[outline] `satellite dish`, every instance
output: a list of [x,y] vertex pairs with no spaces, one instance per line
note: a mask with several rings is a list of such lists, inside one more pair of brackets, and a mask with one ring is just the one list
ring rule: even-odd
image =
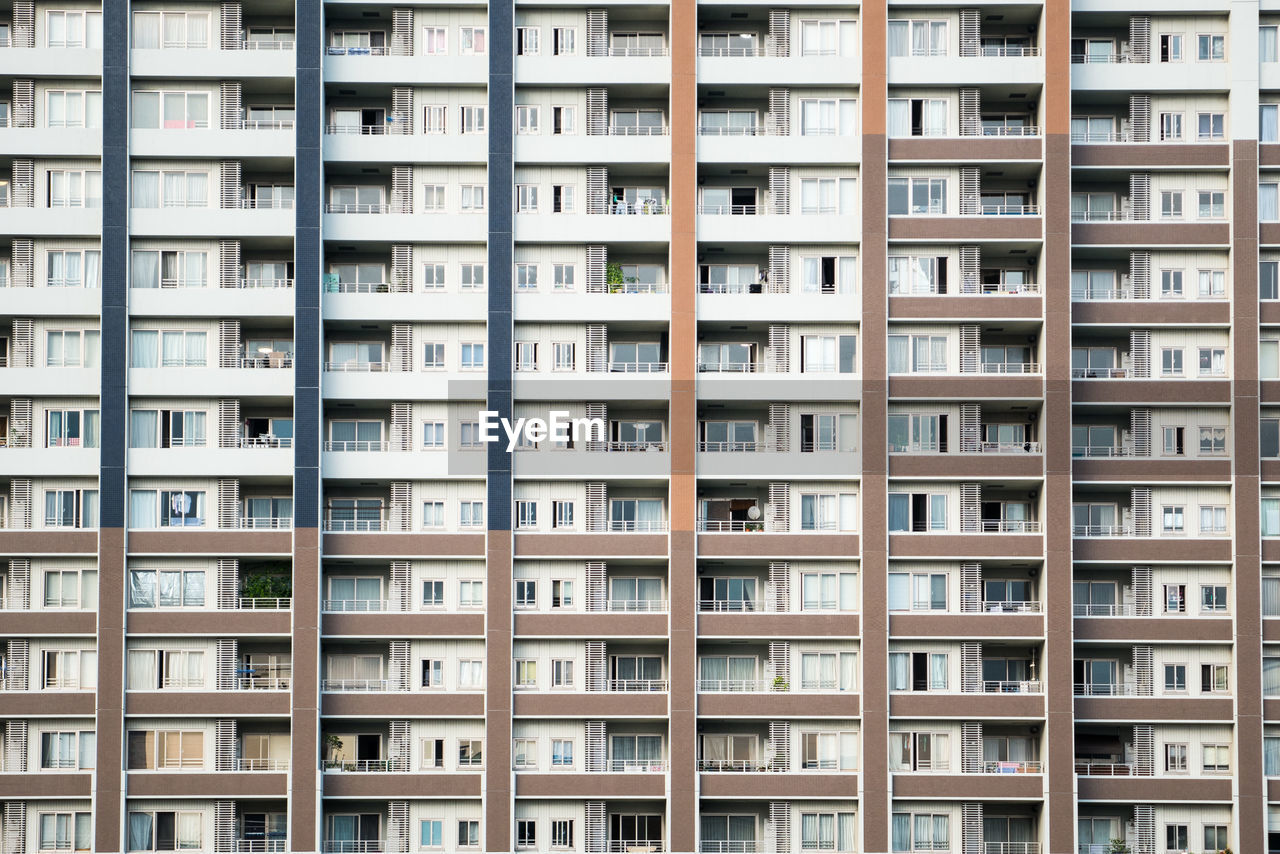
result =
[[752,521],[759,520],[761,512],[758,506],[750,506],[747,511],[747,515]]

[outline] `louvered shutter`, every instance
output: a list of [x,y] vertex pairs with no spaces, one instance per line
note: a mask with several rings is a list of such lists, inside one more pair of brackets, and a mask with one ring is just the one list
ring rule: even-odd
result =
[[791,92],[789,88],[770,88],[768,95],[768,120],[766,124],[766,133],[782,136],[790,135],[790,108]]
[[584,568],[585,580],[585,602],[586,610],[590,612],[602,612],[607,610],[606,581],[606,563],[602,561],[587,561]]
[[981,773],[984,767],[983,752],[983,726],[981,722],[967,721],[962,723],[961,730],[961,767],[962,773]]
[[962,563],[961,568],[961,597],[960,604],[962,613],[977,613],[983,610],[983,594],[981,582],[981,563]]
[[1151,98],[1149,94],[1131,94],[1129,100],[1129,141],[1136,143],[1146,143],[1151,141]]
[[1149,378],[1151,374],[1150,329],[1130,329],[1130,360],[1132,373],[1135,378]]
[[221,320],[219,324],[219,367],[223,369],[239,368],[241,364],[240,345],[240,322],[236,320]]
[[[606,423],[608,419],[607,404],[600,402],[590,402],[585,404],[585,410],[584,414],[586,418]],[[588,430],[588,438],[585,444],[586,451],[603,451],[608,450],[608,442],[595,437],[599,434]]]
[[33,0],[14,0],[13,7],[13,34],[11,43],[13,47],[30,49],[35,47],[35,5]]
[[30,560],[22,558],[14,558],[9,561],[9,598],[8,607],[27,611],[30,607]]
[[779,245],[770,245],[768,251],[769,272],[766,290],[770,293],[789,293],[790,255],[791,251],[789,246]]
[[404,532],[411,530],[411,484],[407,481],[392,481],[390,485],[390,513],[388,521],[388,530]]
[[960,483],[960,526],[962,532],[974,533],[981,531],[980,508],[980,500],[981,484],[972,482]]
[[769,212],[776,215],[786,215],[790,213],[790,194],[791,172],[789,167],[783,166],[770,166],[768,175],[770,202]]
[[608,98],[606,88],[587,88],[586,99],[586,129],[589,136],[607,135],[609,131],[608,116]]
[[11,718],[6,721],[4,747],[5,755],[4,769],[6,773],[22,773],[28,771],[28,726],[27,721],[16,718]]
[[1146,645],[1135,645],[1132,650],[1132,659],[1134,675],[1134,688],[1137,696],[1149,697],[1153,695],[1153,647]]
[[982,649],[980,643],[961,643],[961,690],[965,693],[971,693],[982,692],[984,688],[981,671]]
[[[789,686],[791,681],[791,644],[787,641],[771,641],[768,645],[768,653],[773,679],[780,679]],[[773,690],[784,690],[780,685],[771,686]]]
[[607,180],[607,168],[603,166],[588,166],[586,170],[586,214],[605,214],[609,212],[609,201]]
[[240,2],[222,2],[220,9],[220,45],[223,50],[236,50],[242,48],[242,8]]
[[390,720],[389,725],[389,750],[390,766],[392,770],[406,772],[411,769],[411,722],[407,720]]
[[397,165],[392,167],[392,196],[391,207],[393,213],[406,214],[413,214],[413,198],[412,167],[407,165]]
[[595,692],[606,691],[608,687],[607,680],[605,643],[601,641],[587,641],[584,645],[585,677],[585,687],[588,692]]
[[218,529],[233,529],[239,527],[239,479],[231,478],[218,479]]
[[971,8],[960,9],[960,57],[976,57],[980,55],[980,10]]
[[30,529],[32,525],[32,481],[27,478],[11,478],[10,483],[10,527],[17,529]]
[[774,561],[769,563],[768,570],[769,589],[771,593],[769,605],[769,610],[779,613],[786,613],[790,611],[790,563],[783,561]]
[[214,802],[214,846],[216,854],[223,854],[223,852],[232,852],[236,850],[235,837],[235,801],[220,800]]
[[607,352],[607,327],[603,324],[587,324],[585,331],[586,350],[585,355],[585,363],[587,372],[604,372],[608,369]]
[[981,367],[980,360],[980,327],[972,324],[960,325],[959,331],[960,341],[960,372],[965,373],[978,373]]
[[791,405],[783,403],[769,403],[769,425],[772,441],[769,447],[770,450],[781,453],[788,453],[791,449]]
[[1152,570],[1151,566],[1141,565],[1131,567],[1131,582],[1133,601],[1133,611],[1135,616],[1152,616],[1154,609]]
[[606,293],[606,285],[607,249],[603,246],[588,246],[586,250],[586,293]]
[[33,208],[35,203],[35,178],[34,161],[24,158],[16,158],[11,163],[12,199],[11,206],[19,208]]
[[[768,732],[770,744],[773,754],[772,759],[773,770],[784,772],[789,771],[791,767],[790,755],[791,751],[791,733],[790,720],[770,720],[768,728]],[[778,849],[784,851],[789,849]]]
[[32,416],[33,404],[31,398],[13,398],[10,402],[10,411],[8,443],[10,447],[21,448],[29,448],[33,446],[33,429]]
[[778,373],[790,373],[790,356],[791,328],[789,324],[771,324],[768,329],[768,356],[767,364],[768,370]]
[[388,450],[402,452],[411,451],[413,439],[412,406],[409,402],[394,402],[391,407],[390,440]]
[[586,32],[586,56],[591,57],[604,57],[608,55],[608,14],[606,9],[587,9],[586,14],[587,21]]
[[959,449],[961,453],[972,453],[982,450],[981,431],[981,406],[976,403],[961,403],[960,408],[960,426]]
[[980,171],[977,167],[969,166],[960,167],[959,185],[960,189],[960,215],[976,215],[981,213],[980,198]]
[[1133,63],[1149,63],[1151,59],[1150,43],[1151,29],[1151,17],[1144,15],[1132,15],[1129,21],[1129,61]]
[[791,486],[789,482],[769,482],[768,487],[768,498],[772,523],[772,530],[776,532],[789,532],[791,528],[790,505],[790,496]]
[[241,242],[237,239],[227,239],[219,241],[219,287],[229,289],[239,287],[241,278]]
[[961,815],[962,821],[962,854],[984,854],[986,847],[983,837],[983,820],[984,810],[982,802],[963,802]]
[[237,744],[238,732],[237,721],[233,719],[217,719],[215,723],[215,769],[219,771],[233,771],[238,770]]
[[1156,854],[1156,828],[1154,807],[1149,804],[1133,804],[1135,854]]
[[235,130],[242,129],[244,125],[242,106],[242,84],[238,81],[222,81],[220,85],[220,127],[224,130]]
[[239,605],[239,559],[231,559],[218,559],[217,564],[217,577],[218,605],[219,609],[227,610],[238,609]]
[[395,56],[412,56],[414,52],[413,9],[392,9],[391,53]]
[[389,598],[389,609],[407,612],[412,610],[411,562],[404,560],[393,560],[390,564],[390,572],[391,584]]
[[586,854],[605,854],[607,847],[608,827],[606,817],[606,806],[604,801],[585,801],[584,806],[584,819],[585,825],[584,842]]
[[585,486],[585,520],[586,530],[590,532],[600,532],[608,529],[606,486],[605,482],[587,482]]
[[239,664],[238,643],[236,639],[223,638],[216,641],[216,665],[215,684],[218,691],[235,690],[239,683],[238,674]]
[[391,361],[390,370],[397,372],[412,372],[414,351],[413,342],[412,325],[405,323],[393,323],[391,341]]
[[1136,456],[1151,457],[1151,410],[1144,408],[1134,408],[1130,414],[1130,428],[1133,453]]
[[15,238],[12,242],[11,249],[12,271],[11,286],[16,287],[29,288],[34,287],[35,279],[34,242],[26,238]]
[[789,9],[770,9],[768,17],[769,30],[766,45],[766,55],[774,57],[788,57],[792,54],[790,50],[791,32],[791,15]]
[[26,854],[27,802],[18,800],[10,800],[3,803],[3,834],[4,854]]
[[1133,728],[1133,744],[1134,774],[1148,776],[1154,774],[1155,757],[1154,727],[1149,724],[1136,724]]
[[1131,510],[1133,535],[1146,537],[1152,535],[1152,497],[1150,488],[1131,488]]
[[240,161],[234,160],[224,160],[219,163],[220,185],[220,208],[225,209],[239,209],[242,205],[242,165]]
[[1147,221],[1151,218],[1150,195],[1150,172],[1135,172],[1130,174],[1130,213],[1133,220],[1138,221]]
[[408,87],[397,86],[392,88],[392,113],[390,127],[391,133],[398,135],[410,135],[414,133],[414,93],[412,88]]
[[1130,284],[1133,299],[1151,299],[1150,287],[1151,283],[1150,269],[1151,259],[1151,252],[1143,250],[1143,251],[1130,251]]
[[34,107],[35,93],[34,81],[30,80],[15,80],[12,85],[13,112],[12,126],[16,128],[33,128],[35,124],[35,111]]
[[236,448],[240,446],[241,423],[240,410],[240,401],[236,399],[219,399],[217,404],[218,426],[218,448]]
[[773,826],[775,850],[779,852],[786,852],[791,851],[791,801],[769,801],[769,814],[770,822]]
[[584,755],[585,769],[588,773],[595,772],[603,772],[608,769],[607,758],[607,747],[606,722],[601,720],[586,720],[584,724]]
[[410,645],[409,640],[392,640],[389,644],[389,652],[388,689],[394,691],[407,691],[411,688]]
[[961,88],[959,93],[960,115],[960,133],[964,136],[976,136],[982,134],[982,129],[980,113],[980,90],[973,88]]
[[965,294],[975,294],[981,291],[980,265],[980,248],[975,245],[961,245],[959,255],[961,283],[961,292]]

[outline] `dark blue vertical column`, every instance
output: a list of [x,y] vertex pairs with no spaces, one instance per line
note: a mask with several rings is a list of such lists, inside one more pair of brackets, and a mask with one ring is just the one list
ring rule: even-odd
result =
[[[486,626],[486,749],[489,753],[484,789],[486,851],[510,851],[513,845],[511,748],[512,584],[512,464],[505,443],[495,442],[488,445],[486,559],[488,587]],[[514,86],[513,79],[514,0],[490,0],[488,10],[490,49],[488,85],[488,184],[489,208],[487,267],[489,279],[487,407],[502,417],[512,417],[512,395],[513,145]]]
[[320,373],[322,344],[320,280],[322,259],[321,226],[323,171],[321,156],[322,110],[323,6],[321,0],[296,0],[296,65],[295,98],[296,111],[294,276],[295,280],[294,437],[294,508],[292,649],[293,671],[291,714],[292,755],[289,798],[290,851],[310,852],[319,850],[322,824],[320,781],[314,754],[319,740],[319,653],[321,540],[320,527]]
[[125,466],[127,391],[128,261],[129,7],[128,0],[107,0],[103,4],[104,49],[102,75],[103,109],[102,155],[101,332],[99,519],[98,565],[99,571],[99,604],[96,641],[99,667],[95,726],[98,734],[94,791],[95,851],[122,852],[124,797],[122,749],[124,709],[125,561]]

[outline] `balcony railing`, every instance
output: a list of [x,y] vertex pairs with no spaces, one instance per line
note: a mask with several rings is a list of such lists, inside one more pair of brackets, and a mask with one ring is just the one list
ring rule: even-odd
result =
[[988,125],[980,128],[978,132],[973,134],[967,134],[962,131],[962,136],[976,135],[987,137],[1035,137],[1041,135],[1041,127],[1036,125]]
[[164,677],[161,681],[161,690],[203,690],[208,686],[205,677]]
[[1036,842],[989,842],[983,841],[983,854],[1040,854],[1040,843]]
[[665,136],[670,134],[670,128],[667,126],[641,126],[619,125],[610,125],[609,130],[609,135],[620,136]]
[[713,442],[701,441],[699,445],[699,451],[715,453],[737,453],[765,451],[764,443],[754,441],[740,442]]
[[269,289],[292,288],[294,285],[294,280],[290,278],[242,278],[237,281],[237,287],[243,289]]
[[609,839],[607,845],[608,854],[657,854],[666,850],[663,840],[621,840]]
[[1131,210],[1072,210],[1071,215],[1072,222],[1109,222],[1134,221],[1134,216]]
[[384,518],[374,519],[343,519],[325,518],[324,523],[324,531],[329,532],[349,533],[354,532],[379,532],[388,530],[388,519]]
[[382,773],[408,770],[408,763],[389,759],[340,760],[334,759],[326,759],[321,762],[322,770],[328,772],[349,772]]
[[390,442],[369,440],[352,440],[348,441],[326,441],[323,448],[327,452],[389,452],[396,449]]
[[608,530],[616,532],[661,533],[667,532],[667,520],[609,520],[608,525]]
[[389,46],[343,46],[331,45],[326,48],[327,54],[331,56],[339,55],[354,56],[387,56],[391,55]]
[[1127,51],[1112,51],[1104,53],[1071,54],[1071,64],[1104,64],[1127,63],[1132,59]]
[[772,691],[774,683],[770,680],[756,679],[709,679],[701,678],[698,684],[698,691],[708,693],[759,693]]
[[666,692],[669,688],[668,681],[664,679],[615,679],[607,681],[605,690],[609,692]]
[[1133,456],[1135,452],[1133,446],[1106,446],[1088,445],[1084,446],[1072,445],[1072,456],[1078,458],[1108,458]]
[[642,362],[620,361],[610,361],[607,366],[607,372],[612,373],[666,373],[668,369],[668,362]]
[[1136,694],[1136,686],[1132,683],[1075,683],[1074,688],[1074,695],[1095,697],[1104,696],[1132,696]]
[[756,520],[719,520],[697,519],[697,530],[704,532],[762,532],[766,530],[765,519]]
[[606,605],[606,611],[617,613],[659,613],[668,611],[668,600],[626,599],[609,599]]
[[289,759],[285,758],[238,758],[236,762],[236,770],[250,772],[257,771],[281,772],[289,770]]
[[705,840],[700,840],[699,851],[703,854],[753,854],[767,850],[764,842],[755,840]]
[[257,675],[240,676],[237,680],[237,687],[241,690],[262,690],[285,691],[290,690],[291,684],[291,676],[284,674],[264,674]]
[[322,603],[322,610],[332,612],[383,612],[389,610],[390,601],[386,600],[352,599],[324,599]]
[[384,203],[326,203],[325,212],[329,214],[389,214],[391,205]]
[[762,600],[748,599],[718,599],[706,600],[699,600],[699,611],[706,612],[730,612],[734,613],[755,612],[765,612],[765,604]]
[[631,202],[618,200],[610,202],[607,206],[607,214],[612,215],[663,215],[671,213],[667,204],[649,200]]
[[980,442],[971,452],[961,448],[961,452],[970,453],[997,453],[1001,454],[1016,453],[1028,453],[1037,454],[1041,452],[1041,446],[1039,442],[1018,442]]
[[731,47],[721,47],[699,46],[698,57],[761,57],[766,55],[765,48],[761,45],[753,46]]
[[276,449],[292,447],[292,437],[279,437],[267,435],[261,435],[250,437],[240,437],[239,442],[239,447],[243,449],[264,448],[272,448]]
[[1076,759],[1075,764],[1075,773],[1079,775],[1115,777],[1120,776],[1126,777],[1131,776],[1149,776],[1153,772],[1146,770],[1139,770],[1135,763],[1119,762],[1107,762],[1092,760],[1084,760]]
[[979,366],[979,372],[986,374],[1041,374],[1041,367],[1039,363],[1031,362],[982,362]]
[[667,766],[666,760],[662,759],[612,759],[607,762],[609,772],[632,773],[665,773]]
[[287,851],[287,839],[254,839],[243,838],[234,840],[235,852],[248,852],[252,854],[273,854]]
[[750,772],[779,772],[787,770],[780,763],[776,765],[772,760],[742,759],[704,759],[698,760],[698,770],[702,772],[720,773],[731,772],[743,773]]
[[369,693],[396,692],[406,690],[399,679],[322,679],[321,688],[322,692]]
[[762,362],[710,362],[698,361],[698,372],[717,373],[764,373],[773,371],[772,365]]
[[[294,199],[272,198],[270,199],[240,199],[240,208],[254,210],[277,209],[294,209]],[[285,125],[285,122],[255,122],[254,125],[261,126],[265,124],[280,125]],[[288,121],[287,126],[292,127],[294,122]]]
[[239,523],[240,529],[273,530],[290,530],[293,526],[292,516],[284,517],[245,516],[240,518]]
[[983,601],[981,605],[983,613],[1039,613],[1041,609],[1041,603],[1037,601]]
[[1043,692],[1042,682],[1036,680],[986,680],[981,682],[981,693],[997,693],[1038,694]]
[[983,773],[991,774],[1042,773],[1042,766],[1040,761],[986,761],[983,766]]
[[241,357],[240,364],[241,369],[284,369],[293,367],[293,353],[274,353],[255,357]]
[[705,294],[732,294],[736,295],[749,294],[760,294],[764,292],[765,282],[762,280],[754,282],[716,283],[700,283],[699,292]]
[[[754,204],[703,205],[698,206],[697,213],[705,215],[757,215],[763,213],[761,206]],[[829,213],[835,213],[834,209]]]
[[1039,533],[1041,529],[1040,521],[1033,520],[984,520],[980,522],[981,532],[986,533]]
[[336,362],[324,362],[324,371],[329,372],[362,373],[380,373],[392,371],[392,362],[372,362],[349,360]]
[[1091,604],[1075,603],[1073,607],[1073,615],[1077,617],[1097,617],[1130,616],[1136,613],[1133,605],[1127,603],[1097,604]]
[[291,39],[265,40],[247,40],[242,41],[241,49],[248,50],[295,50],[295,40]]
[[1126,378],[1128,375],[1128,370],[1124,368],[1072,368],[1072,379],[1078,379],[1089,378],[1093,379],[1106,378]]
[[379,854],[386,850],[387,840],[324,840],[323,849],[326,854]]
[[608,55],[612,57],[664,57],[670,54],[667,46],[610,46]]
[[1125,300],[1134,299],[1130,288],[1112,288],[1092,287],[1085,289],[1072,289],[1071,294],[1072,301],[1098,301]]
[[1135,535],[1131,526],[1127,525],[1072,525],[1072,537],[1129,537]]
[[615,441],[598,443],[598,447],[589,448],[594,451],[617,452],[627,453],[631,452],[666,451],[667,447],[666,442],[656,441],[624,442]]
[[979,205],[978,215],[989,216],[1034,216],[1040,214],[1040,207],[1036,204],[983,204]]

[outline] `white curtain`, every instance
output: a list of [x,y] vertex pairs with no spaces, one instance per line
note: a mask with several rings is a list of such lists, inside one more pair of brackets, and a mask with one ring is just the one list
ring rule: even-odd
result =
[[179,812],[177,818],[177,830],[178,846],[179,850],[196,849],[201,848],[201,826],[202,814],[198,812]]
[[153,448],[158,447],[158,410],[132,410],[131,415],[129,448]]
[[910,653],[889,653],[889,690],[907,690],[910,684]]
[[1275,104],[1264,104],[1259,107],[1260,114],[1259,119],[1259,140],[1265,142],[1273,142],[1280,141],[1280,107]]
[[131,333],[131,366],[137,368],[153,368],[158,366],[158,354],[157,350],[159,331],[147,330],[140,331],[136,330]]
[[157,288],[159,284],[159,252],[153,251],[134,251],[132,255],[132,266],[131,287],[138,288]]
[[856,128],[856,120],[857,112],[856,101],[852,99],[841,99],[838,104],[839,120],[838,134],[842,136],[851,136],[855,134]]
[[934,653],[930,655],[930,687],[934,689],[945,689],[948,684],[948,658],[947,654],[940,654]]
[[188,207],[197,206],[207,206],[208,202],[209,173],[205,172],[191,172],[186,174],[186,203]]
[[183,172],[164,172],[163,177],[163,207],[183,207],[186,203],[186,178]]
[[1273,183],[1259,184],[1258,203],[1258,213],[1260,221],[1273,221],[1280,220],[1280,195],[1278,191],[1280,185]]
[[132,490],[130,494],[130,528],[155,528],[158,524],[158,517],[157,494],[154,490]]
[[1275,697],[1280,696],[1280,657],[1264,656],[1263,661],[1263,679],[1264,697]]
[[1280,616],[1280,577],[1262,577],[1262,612],[1264,616]]
[[160,14],[148,13],[135,13],[133,20],[133,28],[132,47],[136,49],[156,49],[160,47]]
[[207,15],[200,13],[187,13],[186,17],[187,31],[187,42],[189,47],[202,47],[208,45],[209,35],[209,19]]
[[911,816],[907,813],[893,813],[892,818],[892,841],[891,846],[893,851],[898,852],[910,851],[912,847],[911,838]]
[[130,690],[155,690],[158,686],[156,666],[156,655],[154,650],[133,650],[128,652],[127,663],[127,685]]
[[947,126],[947,120],[948,102],[940,99],[929,99],[924,102],[923,131],[924,136],[940,136],[946,134]]
[[1272,63],[1277,61],[1277,29],[1274,27],[1264,27],[1259,28],[1259,62],[1265,62]]
[[910,577],[908,573],[891,573],[888,577],[888,607],[890,611],[901,610],[909,610],[911,606]]
[[856,840],[855,817],[853,813],[844,812],[838,814],[838,832],[836,850],[843,852],[853,852],[856,847]]
[[162,336],[162,367],[182,367],[184,363],[184,334],[180,332],[164,332]]
[[908,31],[909,25],[907,21],[889,21],[888,26],[888,56],[893,57],[901,57],[909,55],[908,42]]
[[700,680],[705,684],[723,682],[727,677],[728,668],[727,659],[720,657],[706,657],[699,660]]
[[87,250],[84,254],[84,288],[96,289],[100,287],[101,257],[100,251],[96,250]]
[[152,818],[149,813],[135,812],[129,812],[128,847],[129,851],[147,851],[152,850]]
[[1270,777],[1280,775],[1280,737],[1264,737],[1264,775]]
[[155,171],[134,171],[132,185],[132,208],[159,208],[160,173]]

